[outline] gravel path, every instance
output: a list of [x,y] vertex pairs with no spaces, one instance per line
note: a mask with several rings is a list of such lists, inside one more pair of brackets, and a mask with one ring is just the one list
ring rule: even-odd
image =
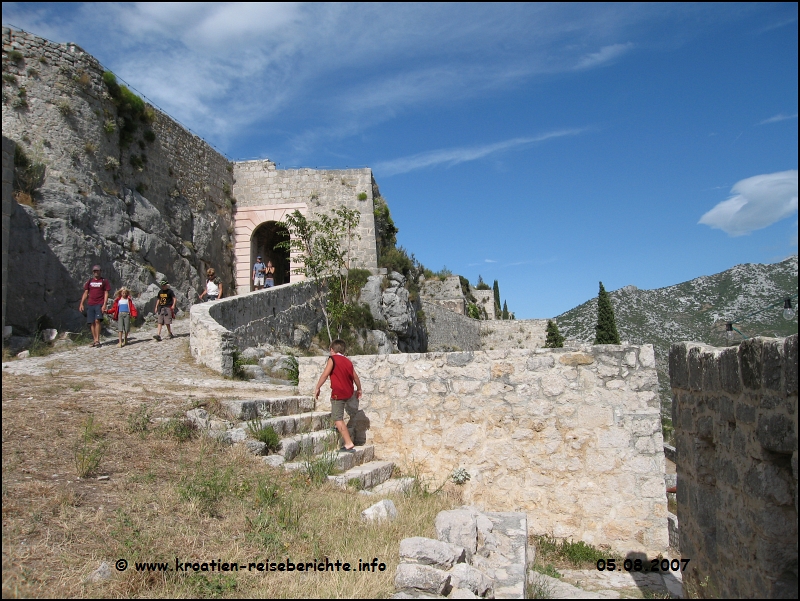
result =
[[93,378],[105,381],[111,386],[117,383],[159,384],[169,388],[205,389],[224,392],[226,397],[249,398],[269,397],[296,394],[296,387],[259,382],[240,381],[228,379],[210,369],[195,362],[189,351],[189,319],[174,321],[172,327],[175,338],[169,340],[166,328],[162,328],[162,342],[157,342],[153,337],[157,330],[157,326],[145,326],[130,334],[126,347],[119,348],[117,335],[101,337],[102,346],[94,349],[87,344],[73,347],[41,357],[32,357],[7,361],[2,364],[3,374],[38,376],[66,375],[83,376],[91,374]]

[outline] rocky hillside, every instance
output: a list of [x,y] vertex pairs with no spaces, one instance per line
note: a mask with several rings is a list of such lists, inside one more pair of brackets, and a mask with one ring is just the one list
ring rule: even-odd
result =
[[[633,286],[627,286],[610,293],[621,339],[636,344],[650,343],[654,345],[663,400],[669,400],[667,362],[671,343],[684,340],[699,341],[718,346],[725,346],[725,325],[727,321],[756,311],[798,290],[798,257],[794,256],[779,263],[771,264],[743,264],[712,276],[703,276],[680,284],[653,290],[641,290]],[[594,298],[556,318],[560,331],[566,338],[590,342],[594,340],[598,300]],[[747,336],[787,336],[798,332],[797,315],[790,322],[782,318],[782,305],[746,319],[734,326]],[[797,309],[796,299],[792,305]],[[742,341],[737,334],[736,341]]]
[[77,310],[84,282],[90,277],[93,264],[100,264],[114,289],[124,285],[131,289],[141,311],[151,310],[159,279],[166,276],[179,297],[179,306],[185,310],[197,297],[206,267],[214,267],[229,291],[233,288],[232,164],[209,145],[126,89],[91,56],[73,44],[54,44],[30,34],[3,28],[3,93],[2,112],[3,136],[15,142],[19,151],[14,162],[14,202],[8,245],[8,275],[6,321],[17,333],[32,334],[43,317],[60,329],[79,330],[84,320]]

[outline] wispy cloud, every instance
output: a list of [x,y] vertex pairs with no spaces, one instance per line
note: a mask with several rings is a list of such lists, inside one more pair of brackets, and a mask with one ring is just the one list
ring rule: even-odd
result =
[[599,51],[585,55],[578,62],[574,68],[579,70],[597,67],[611,62],[626,53],[634,47],[633,43],[629,42],[624,44],[614,44],[602,47]]
[[488,264],[497,263],[497,261],[496,260],[488,259],[484,259],[483,261],[475,263],[471,263],[467,265],[471,267],[475,266]]
[[774,123],[798,118],[798,114],[796,113],[790,115],[786,115],[780,112],[779,114],[764,120],[758,123],[758,125],[762,125]]
[[578,135],[586,130],[581,128],[559,130],[531,137],[516,138],[500,142],[485,145],[434,150],[379,163],[374,166],[374,170],[382,176],[388,176],[400,174],[420,169],[442,165],[449,167],[465,162],[481,159],[490,155],[506,151],[524,149],[536,143],[561,137]]
[[699,223],[713,228],[720,229],[732,236],[739,236],[766,227],[798,212],[798,170],[790,170],[782,172],[760,175],[741,180],[734,185],[731,191],[732,197],[718,204],[700,218]]

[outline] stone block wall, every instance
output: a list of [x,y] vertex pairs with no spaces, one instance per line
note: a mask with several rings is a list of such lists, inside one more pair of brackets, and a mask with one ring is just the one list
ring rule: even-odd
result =
[[544,347],[546,336],[547,319],[532,319],[530,320],[496,320],[480,322],[481,348],[485,350],[495,349],[527,348],[531,349]]
[[495,312],[494,295],[493,290],[478,290],[473,288],[472,293],[475,297],[477,301],[477,305],[485,310],[488,320],[496,320],[498,317]]
[[458,276],[449,276],[443,281],[437,278],[425,280],[420,287],[420,296],[425,302],[437,304],[451,311],[462,315],[466,315],[466,301],[460,284],[460,280]]
[[[99,263],[115,288],[123,284],[131,288],[136,298],[149,309],[152,295],[141,297],[161,274],[167,277],[178,294],[182,305],[192,303],[205,281],[204,270],[213,265],[229,294],[234,288],[232,252],[232,205],[233,167],[225,157],[163,113],[150,106],[151,123],[140,122],[129,144],[120,143],[120,116],[103,81],[104,67],[93,57],[74,44],[56,44],[25,32],[3,28],[3,111],[3,133],[18,144],[31,160],[46,165],[44,183],[29,205],[19,205],[11,215],[10,255],[19,258],[11,262],[9,287],[18,295],[8,299],[11,323],[25,330],[34,327],[37,316],[45,314],[64,327],[81,327],[82,320],[76,309],[92,264]],[[11,60],[9,52],[19,52],[22,58]]]
[[422,308],[426,317],[426,328],[428,335],[428,350],[433,351],[451,351],[455,350],[470,351],[481,349],[480,322],[458,313],[452,311],[436,303],[422,300]]
[[[237,276],[241,288],[245,281],[249,283],[249,270],[251,266],[250,238],[255,228],[266,220],[281,220],[284,213],[298,210],[310,217],[320,213],[329,213],[340,205],[361,213],[358,232],[361,238],[354,243],[353,267],[368,268],[377,268],[377,255],[374,216],[373,197],[377,190],[370,168],[337,170],[295,169],[278,170],[274,162],[267,160],[236,162],[234,168],[235,183],[234,192],[237,203],[236,228],[236,252]],[[359,194],[365,194],[367,199],[359,200]]]
[[8,247],[10,236],[10,218],[14,205],[12,184],[14,168],[13,161],[15,144],[3,135],[2,140],[2,324],[5,329],[6,305],[6,294],[8,279]]
[[[664,458],[653,346],[620,346],[604,345],[574,349],[511,350],[367,356],[351,357],[364,389],[361,407],[372,424],[368,435],[384,459],[392,460],[405,471],[417,470],[436,485],[458,468],[465,468],[472,477],[464,487],[464,501],[490,511],[526,511],[530,532],[608,545],[624,554],[639,550],[653,556],[668,549],[667,504],[664,480]],[[311,394],[326,358],[300,358],[300,394]],[[317,409],[325,410],[330,396],[323,391]]]
[[670,380],[674,398],[673,409],[677,454],[677,491],[681,556],[692,559],[692,567],[683,576],[684,587],[690,594],[705,597],[738,598],[796,598],[798,593],[797,468],[798,455],[797,428],[798,336],[782,339],[756,338],[745,341],[737,347],[719,348],[688,342],[673,344],[669,357]]
[[297,345],[297,337],[303,337],[303,332],[295,334],[299,327],[312,335],[317,332],[323,314],[312,304],[313,286],[305,281],[276,287],[215,301],[193,305],[190,315],[190,352],[198,361],[226,375],[233,375],[233,352],[266,343]]

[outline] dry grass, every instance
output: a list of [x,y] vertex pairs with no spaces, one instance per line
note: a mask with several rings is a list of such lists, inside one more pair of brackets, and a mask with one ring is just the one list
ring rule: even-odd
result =
[[[224,448],[202,436],[183,442],[152,424],[146,433],[130,428],[131,418],[145,404],[152,415],[170,417],[194,406],[187,390],[181,403],[171,394],[161,397],[153,391],[145,392],[140,385],[74,377],[62,371],[50,377],[3,376],[3,500],[3,597],[385,597],[392,593],[399,541],[408,536],[434,536],[434,515],[461,503],[455,486],[436,495],[395,498],[399,516],[395,523],[367,524],[360,522],[360,512],[379,499],[325,486],[313,487],[304,476],[266,468],[259,460],[234,449]],[[175,573],[176,556],[181,562],[219,560],[242,564],[291,558],[295,563],[327,558],[355,563],[377,557],[388,566],[384,572],[201,572]],[[95,474],[109,479],[78,478],[71,449],[90,415],[107,449]],[[165,573],[139,573],[133,568],[136,561],[167,562],[173,570]],[[111,565],[111,578],[95,583],[86,579],[104,561]],[[113,569],[116,560],[125,558],[130,566],[123,573]],[[212,398],[203,403],[212,407],[219,402]]]

